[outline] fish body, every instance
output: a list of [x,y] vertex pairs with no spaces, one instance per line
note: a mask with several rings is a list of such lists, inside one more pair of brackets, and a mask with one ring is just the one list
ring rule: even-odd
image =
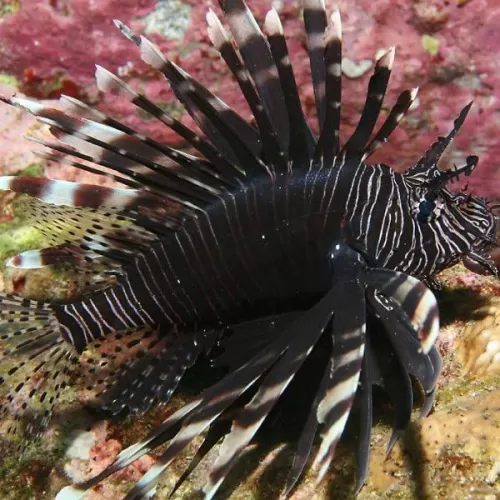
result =
[[[81,351],[91,338],[95,339],[113,331],[127,329],[146,324],[160,324],[167,329],[175,326],[191,332],[197,324],[206,327],[230,326],[253,318],[286,312],[298,307],[306,309],[330,288],[331,254],[334,243],[343,239],[348,228],[352,244],[369,256],[374,266],[404,272],[416,277],[430,277],[467,254],[475,240],[473,235],[461,235],[449,246],[444,238],[436,245],[437,236],[457,223],[446,213],[434,224],[421,223],[415,215],[420,200],[405,177],[384,165],[368,165],[336,160],[333,165],[315,170],[308,165],[294,165],[290,172],[275,178],[260,176],[241,189],[221,196],[203,213],[189,220],[171,236],[153,243],[127,266],[119,284],[87,299],[57,308],[57,316],[65,330],[70,331],[76,347]],[[480,220],[486,231],[491,231],[493,220],[487,216]],[[119,303],[127,305],[127,314],[120,312]],[[461,217],[458,210],[452,217]]]
[[[298,441],[285,495],[291,492],[309,461],[321,481],[328,468],[353,407],[360,411],[356,482],[358,492],[367,476],[373,404],[372,386],[381,386],[387,393],[396,413],[389,449],[410,421],[414,398],[413,379],[424,389],[423,416],[431,410],[442,361],[434,345],[439,329],[437,302],[428,287],[436,273],[462,259],[471,267],[496,274],[496,264],[488,251],[495,243],[496,217],[486,201],[464,193],[453,194],[447,187],[450,181],[473,171],[479,159],[469,155],[463,167],[442,172],[436,165],[465,120],[470,104],[461,111],[449,133],[432,144],[419,161],[402,175],[383,164],[369,164],[369,156],[385,143],[416,98],[416,90],[403,91],[378,130],[374,132],[394,59],[394,49],[387,50],[376,64],[359,124],[350,138],[340,145],[341,49],[340,13],[336,9],[328,20],[322,1],[304,0],[304,16],[320,132],[315,138],[303,113],[278,13],[272,8],[266,17],[263,34],[243,0],[220,1],[234,41],[212,10],[207,15],[209,37],[229,67],[253,113],[254,127],[158,51],[156,46],[117,21],[118,28],[139,48],[143,60],[161,72],[203,132],[200,136],[170,116],[104,68],[96,68],[99,89],[120,94],[176,132],[198,152],[194,156],[153,140],[73,98],[64,97],[58,109],[16,96],[2,99],[31,113],[50,126],[56,141],[36,140],[49,148],[46,157],[114,179],[126,188],[109,188],[43,179],[0,177],[0,188],[29,195],[27,213],[47,238],[49,247],[15,256],[7,265],[26,269],[67,262],[87,283],[82,298],[65,304],[40,303],[14,296],[0,296],[2,414],[11,415],[26,434],[35,433],[45,426],[59,397],[72,379],[81,377],[98,392],[104,409],[142,413],[156,402],[168,402],[185,373],[204,352],[228,373],[171,416],[142,441],[126,449],[99,476],[60,491],[58,499],[76,499],[108,476],[166,442],[168,447],[126,498],[150,498],[163,471],[195,437],[207,430],[205,440],[173,491],[222,437],[219,457],[211,465],[204,491],[211,498],[318,344],[328,353],[317,367],[318,387],[311,387],[311,407]],[[312,459],[314,437],[319,435],[319,445]]]

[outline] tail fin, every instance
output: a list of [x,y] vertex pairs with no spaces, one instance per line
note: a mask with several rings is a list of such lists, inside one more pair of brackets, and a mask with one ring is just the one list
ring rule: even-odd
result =
[[11,436],[22,433],[24,437],[36,437],[47,424],[57,401],[75,373],[74,367],[77,361],[77,354],[61,335],[53,307],[45,303],[7,295],[0,295],[0,416],[6,419],[4,430]]

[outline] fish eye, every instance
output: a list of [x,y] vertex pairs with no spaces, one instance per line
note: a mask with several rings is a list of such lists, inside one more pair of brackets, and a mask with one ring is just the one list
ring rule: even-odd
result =
[[435,196],[426,196],[420,203],[418,207],[417,219],[422,222],[428,222],[433,214],[436,207],[436,203]]
[[437,218],[440,214],[443,207],[446,202],[439,199],[439,195],[437,191],[431,191],[423,194],[415,208],[416,219],[420,222],[429,222]]

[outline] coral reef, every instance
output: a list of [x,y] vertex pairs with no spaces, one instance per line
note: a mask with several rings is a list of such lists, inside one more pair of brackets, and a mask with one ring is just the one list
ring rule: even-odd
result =
[[496,372],[500,372],[500,298],[494,297],[488,305],[478,310],[477,314],[479,317],[477,321],[469,325],[464,331],[459,342],[457,344],[457,349],[462,362],[468,372],[480,375]]
[[[64,473],[70,480],[75,482],[82,481],[96,474],[108,466],[122,449],[122,443],[117,439],[110,436],[109,424],[105,422],[98,422],[88,431],[79,431],[75,433],[74,438],[66,452],[65,457],[67,461],[64,466]],[[90,495],[89,500],[95,499],[116,498],[124,494],[126,487],[138,480],[154,463],[154,459],[150,455],[146,455],[131,466],[115,475],[113,484],[106,484]]]

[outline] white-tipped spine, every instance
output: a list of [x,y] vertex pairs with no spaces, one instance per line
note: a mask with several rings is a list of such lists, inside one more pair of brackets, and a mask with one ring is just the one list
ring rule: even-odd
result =
[[42,111],[46,106],[39,102],[28,99],[22,97],[12,96],[10,99],[10,103],[14,105],[22,108],[35,115]]
[[140,44],[140,38],[128,27],[122,22],[118,19],[114,19],[113,21],[115,25],[122,33],[125,37],[135,44],[138,45]]
[[269,36],[282,36],[284,33],[283,27],[277,10],[273,7],[267,12],[264,23],[264,32]]
[[62,94],[60,97],[59,101],[61,105],[61,109],[65,112],[80,117],[93,119],[97,121],[101,121],[105,119],[105,115],[99,111],[91,107],[77,99],[73,97]]
[[0,191],[9,191],[11,190],[11,186],[12,182],[17,178],[14,176],[0,176]]
[[[333,12],[330,18],[330,22],[327,27],[325,31],[325,41],[327,49],[330,45],[337,44],[341,44],[342,34],[340,11],[337,7]],[[327,70],[331,75],[337,78],[340,78],[342,73],[342,65],[340,60],[329,64]],[[340,102],[334,105],[336,106],[340,106]]]
[[60,99],[62,101],[67,102],[74,106],[78,108],[85,109],[92,109],[88,105],[77,99],[71,96],[69,96],[65,94],[61,94]]
[[207,33],[210,40],[214,47],[219,51],[222,45],[229,41],[229,37],[227,32],[223,26],[220,20],[213,10],[209,9],[206,14],[207,28]]
[[378,66],[376,67],[384,67],[388,69],[390,71],[392,68],[394,63],[395,55],[395,46],[391,46],[377,61],[376,65]]
[[41,255],[40,250],[28,250],[7,260],[5,264],[6,267],[15,268],[24,268],[35,269],[44,267]]
[[325,40],[326,44],[336,41],[341,42],[342,40],[342,27],[340,10],[337,8],[335,8],[330,17],[330,21],[326,29],[325,34]]
[[153,67],[157,69],[161,69],[167,62],[164,56],[156,45],[143,36],[141,36],[140,51],[141,59],[148,64]]
[[129,99],[133,99],[136,97],[136,93],[132,90],[128,84],[121,80],[115,75],[108,70],[99,65],[95,65],[96,69],[95,74],[96,83],[99,90],[103,92],[110,92],[114,91]]

